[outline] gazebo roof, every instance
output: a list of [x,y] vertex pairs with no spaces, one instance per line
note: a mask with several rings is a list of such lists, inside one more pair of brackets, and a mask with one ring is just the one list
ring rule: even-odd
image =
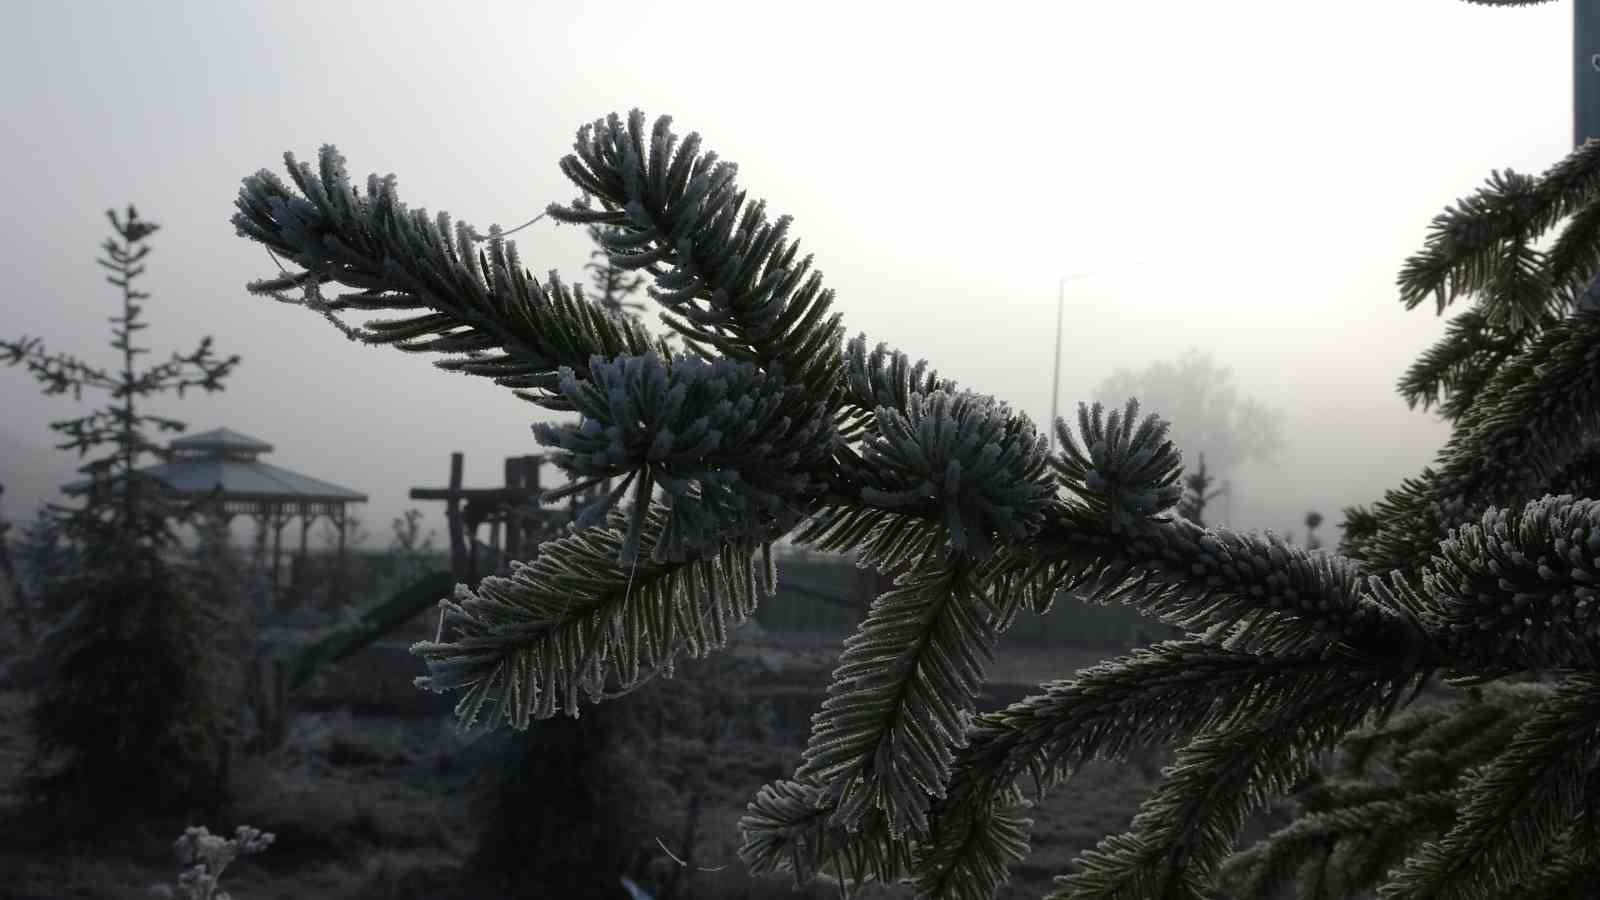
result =
[[193,451],[198,450],[242,450],[263,453],[272,451],[272,445],[253,437],[225,428],[219,428],[208,431],[175,439],[168,444],[171,450]]
[[[254,458],[255,453],[271,451],[271,444],[224,428],[173,440],[168,447],[176,452],[169,461],[136,470],[139,476],[157,479],[177,496],[194,498],[207,496],[220,486],[222,499],[234,501],[303,502],[366,502],[367,496],[351,489],[262,462]],[[92,479],[82,479],[63,486],[63,492],[73,495],[86,493],[93,484]]]

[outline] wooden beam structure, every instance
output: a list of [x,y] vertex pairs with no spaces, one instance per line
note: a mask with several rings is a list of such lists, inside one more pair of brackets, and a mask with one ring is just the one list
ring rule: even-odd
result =
[[[450,531],[451,572],[462,581],[473,585],[484,575],[503,567],[507,559],[526,559],[536,554],[536,548],[528,543],[549,538],[553,531],[571,520],[579,507],[597,495],[592,491],[573,497],[565,510],[540,507],[541,484],[540,470],[546,458],[541,454],[505,457],[503,468],[504,486],[491,488],[463,488],[464,453],[452,452],[449,485],[443,488],[413,487],[408,493],[410,500],[445,501],[447,524]],[[490,526],[488,545],[477,540],[478,528],[486,523]],[[489,549],[493,564],[480,565],[480,546]],[[609,480],[601,489],[610,491]]]

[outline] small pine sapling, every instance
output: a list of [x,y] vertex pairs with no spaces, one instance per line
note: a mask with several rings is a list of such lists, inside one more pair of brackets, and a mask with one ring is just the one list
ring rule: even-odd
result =
[[423,515],[421,509],[409,508],[391,522],[393,534],[388,550],[396,576],[401,584],[409,584],[428,572],[429,561],[433,556],[436,533],[431,529],[423,536],[421,522]]
[[1185,491],[1178,507],[1178,513],[1197,524],[1204,525],[1205,508],[1210,501],[1221,495],[1221,491],[1209,491],[1210,485],[1216,480],[1207,473],[1205,457],[1201,452],[1195,471],[1184,477]]
[[[31,649],[33,641],[33,618],[30,612],[28,595],[17,572],[11,553],[12,524],[0,514],[0,604],[9,606],[24,653]],[[0,498],[4,493],[4,486],[0,484]]]
[[135,358],[150,351],[133,343],[146,293],[133,289],[151,249],[145,242],[159,227],[141,218],[130,204],[125,219],[107,211],[116,236],[103,243],[109,282],[121,290],[122,314],[113,318],[112,346],[123,357],[121,370],[101,368],[65,354],[48,352],[38,338],[0,340],[0,362],[27,367],[47,394],[80,397],[85,389],[107,390],[112,399],[106,408],[50,425],[68,440],[57,447],[84,455],[103,446],[110,450],[84,467],[92,477],[81,509],[53,509],[38,553],[48,557],[56,541],[55,526],[75,547],[79,560],[73,571],[59,576],[35,568],[47,581],[39,603],[59,620],[42,636],[38,652],[49,670],[28,714],[36,746],[22,781],[29,835],[44,841],[62,833],[111,829],[126,816],[211,808],[220,793],[228,702],[217,692],[232,664],[206,638],[228,624],[219,610],[205,602],[205,579],[181,555],[174,527],[208,508],[207,501],[181,502],[168,495],[164,484],[138,470],[141,456],[163,451],[147,437],[147,428],[181,432],[184,423],[148,412],[142,402],[152,395],[194,387],[217,392],[240,358],[216,359],[207,336],[195,351],[137,371]]

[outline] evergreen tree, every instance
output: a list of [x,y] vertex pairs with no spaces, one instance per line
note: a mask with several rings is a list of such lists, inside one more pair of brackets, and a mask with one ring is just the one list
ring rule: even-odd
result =
[[[30,649],[33,639],[33,623],[26,592],[12,560],[10,531],[13,527],[0,510],[0,599],[7,607],[7,615],[13,619],[21,642],[25,650]],[[4,486],[0,484],[0,498],[4,493]]]
[[421,526],[422,510],[413,507],[405,510],[401,516],[393,519],[391,525],[394,536],[387,551],[393,565],[394,574],[400,584],[410,584],[428,573],[431,559],[435,553],[434,540],[436,534],[431,528],[424,537]]
[[1204,512],[1209,502],[1221,494],[1208,489],[1215,480],[1207,472],[1204,454],[1201,453],[1196,471],[1184,477],[1185,491],[1177,507],[1178,514],[1198,525],[1205,525]]
[[1308,550],[1320,549],[1322,545],[1320,538],[1316,536],[1315,531],[1323,521],[1322,515],[1316,511],[1311,511],[1306,514],[1305,525],[1307,530],[1306,545]]
[[632,295],[645,285],[645,277],[614,262],[609,253],[603,249],[602,242],[607,235],[616,233],[617,229],[592,224],[586,231],[597,246],[590,254],[591,260],[584,268],[591,273],[591,284],[601,307],[623,315],[629,315],[628,310],[642,310],[646,308],[642,303],[625,302]]
[[[490,378],[544,409],[580,412],[577,424],[533,427],[581,479],[553,496],[619,477],[609,511],[541,547],[538,559],[445,602],[438,638],[413,647],[430,669],[419,688],[466,691],[456,711],[463,726],[504,719],[515,729],[615,697],[714,650],[775,586],[770,544],[781,536],[902,574],[847,643],[797,772],[760,790],[743,821],[743,857],[753,871],[789,870],[798,879],[909,880],[923,898],[989,898],[1028,848],[1022,775],[1042,794],[1089,761],[1175,743],[1178,757],[1130,827],[1083,854],[1052,898],[1219,897],[1218,880],[1251,878],[1257,889],[1331,870],[1353,892],[1382,883],[1383,897],[1543,897],[1600,879],[1595,818],[1600,727],[1600,503],[1590,425],[1600,404],[1592,352],[1600,340],[1600,142],[1591,142],[1538,179],[1507,173],[1442,217],[1401,276],[1402,300],[1478,298],[1401,383],[1408,400],[1446,401],[1458,428],[1433,467],[1370,510],[1347,509],[1340,554],[1312,553],[1277,536],[1203,527],[1179,514],[1181,462],[1158,416],[1079,405],[1076,434],[1059,420],[1055,455],[1027,418],[861,336],[846,343],[832,297],[779,220],[735,185],[734,167],[637,111],[585,126],[561,169],[600,205],[551,206],[556,220],[613,226],[600,240],[617,265],[649,272],[664,319],[690,349],[679,354],[551,279],[535,280],[496,228],[480,254],[469,227],[401,205],[392,176],[355,189],[335,148],[324,147],[317,168],[286,157],[294,189],[266,171],[246,179],[234,221],[240,233],[294,259],[305,271],[250,285],[259,294],[304,288],[303,304],[328,314],[353,309],[412,313],[352,331],[368,342],[458,355],[435,365]],[[1097,602],[1122,602],[1187,634],[1076,673],[999,712],[974,715],[985,662],[1018,614],[1043,614],[1063,589]],[[1224,867],[1247,813],[1299,787],[1307,798],[1300,821]],[[1367,750],[1404,743],[1410,762],[1369,781],[1341,774],[1319,780],[1321,755],[1337,747],[1359,767],[1394,758]],[[1450,687],[1497,685],[1515,704],[1468,692],[1456,706],[1405,708],[1436,674]],[[1561,220],[1568,223],[1546,252],[1532,246]],[[330,301],[319,290],[328,280],[356,289]]]
[[642,731],[638,698],[629,698],[581,719],[550,723],[556,727],[496,735],[494,760],[486,766],[471,797],[477,843],[465,867],[481,886],[504,895],[566,897],[621,897],[618,880],[651,841],[652,825],[664,816],[668,791],[661,779],[651,777],[639,761],[638,746]]
[[48,610],[40,609],[37,598],[48,596],[52,593],[51,589],[60,579],[79,572],[81,564],[77,547],[65,539],[64,528],[59,516],[48,507],[41,507],[36,512],[34,521],[21,526],[14,548],[18,579],[23,593],[40,613],[49,614]]
[[[224,703],[217,692],[232,678],[226,664],[204,640],[226,622],[209,603],[205,576],[175,557],[175,523],[192,518],[198,506],[173,502],[158,483],[137,471],[141,456],[161,450],[148,439],[146,430],[181,431],[181,422],[149,413],[141,401],[157,393],[194,387],[216,391],[239,358],[215,359],[208,336],[192,354],[136,371],[135,357],[150,351],[133,343],[145,294],[132,287],[150,250],[144,242],[159,226],[140,219],[131,204],[125,220],[107,211],[117,237],[104,242],[108,280],[122,291],[122,315],[113,318],[113,347],[123,355],[121,371],[103,369],[65,354],[49,354],[39,339],[0,340],[0,361],[28,368],[48,393],[81,396],[85,387],[108,390],[112,403],[88,415],[51,423],[67,440],[58,448],[77,450],[80,456],[109,445],[109,454],[86,465],[94,484],[83,509],[55,511],[54,521],[81,556],[74,572],[57,574],[46,566],[31,573],[44,579],[44,606],[61,614],[41,643],[49,678],[35,697],[29,716],[37,747],[23,784],[31,835],[41,840],[98,833],[134,818],[208,810],[217,798],[223,755]],[[55,547],[56,535],[45,533],[40,555]]]

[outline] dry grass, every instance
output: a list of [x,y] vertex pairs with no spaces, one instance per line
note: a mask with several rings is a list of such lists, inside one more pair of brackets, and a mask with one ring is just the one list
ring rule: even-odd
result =
[[[323,898],[335,900],[497,900],[491,894],[473,893],[460,868],[473,842],[465,804],[482,761],[444,716],[378,716],[326,711],[297,713],[284,750],[264,757],[236,756],[230,783],[235,795],[220,821],[154,823],[115,846],[64,848],[47,856],[0,852],[0,897],[111,900],[144,896],[145,886],[175,881],[178,869],[170,846],[186,824],[203,824],[221,833],[243,823],[277,834],[268,852],[236,861],[223,876],[224,887],[239,900]],[[761,784],[790,775],[800,758],[802,733],[786,744],[725,740],[713,750],[697,739],[669,737],[662,747],[654,775],[679,786],[699,772],[708,786],[694,862],[721,872],[696,872],[683,896],[709,900],[834,897],[837,890],[819,882],[792,891],[787,876],[750,877],[738,857],[738,819]],[[1004,900],[1043,896],[1075,855],[1125,828],[1153,784],[1150,772],[1133,765],[1096,763],[1050,794],[1034,811],[1033,850],[998,896]],[[986,709],[1115,654],[1115,650],[1002,643],[991,668]],[[812,641],[790,654],[775,640],[766,649],[786,652],[784,671],[764,677],[764,692],[794,700],[785,714],[803,721],[818,705],[840,647]],[[0,772],[18,772],[29,748],[22,724],[27,696],[0,692]],[[323,688],[325,702],[342,699],[366,709],[398,692],[391,674],[371,670],[368,683],[348,672]],[[683,854],[681,817],[664,822],[660,838],[678,856]],[[875,887],[862,898],[910,897],[907,888]],[[662,873],[674,863],[662,852],[651,865]],[[8,785],[0,782],[0,805],[9,800]]]
[[[277,755],[237,758],[229,781],[235,799],[225,807],[224,821],[204,823],[215,830],[230,831],[236,824],[249,824],[277,835],[276,843],[263,855],[239,859],[224,873],[224,887],[241,900],[402,896],[412,869],[440,869],[457,863],[470,847],[462,836],[459,794],[420,785],[434,779],[434,760],[406,742],[393,725],[374,728],[352,716],[301,716],[294,738]],[[0,896],[114,900],[143,895],[149,885],[174,883],[179,870],[171,845],[188,823],[151,823],[121,841],[28,854],[0,851],[0,880],[9,892]],[[22,722],[30,697],[16,691],[0,693],[0,771],[19,772],[30,745]],[[392,778],[398,767],[418,769],[408,783]],[[7,783],[4,799],[15,808],[14,785]],[[373,892],[369,881],[392,886]]]

